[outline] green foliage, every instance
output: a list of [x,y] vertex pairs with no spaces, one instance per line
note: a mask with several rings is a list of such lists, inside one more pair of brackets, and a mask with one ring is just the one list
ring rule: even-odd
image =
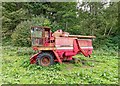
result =
[[50,26],[52,29],[51,28],[52,32],[54,32],[59,29],[62,29],[64,32],[65,28],[64,27],[56,23],[51,24]]
[[[4,46],[3,48],[3,52],[2,71],[2,75],[1,73],[2,79],[2,83],[5,84],[118,84],[118,58],[116,53],[115,51],[112,55],[108,52],[100,50],[95,50],[92,58],[87,58],[82,55],[78,55],[74,57],[79,58],[80,58],[82,63],[78,64],[70,63],[65,63],[61,64],[61,65],[57,63],[51,66],[47,67],[42,67],[35,64],[30,64],[30,57],[31,53],[25,54],[24,55],[22,54],[17,53],[20,49],[22,53],[23,52],[26,50],[32,49],[30,48],[24,47],[20,47]],[[27,51],[30,52],[32,51]],[[93,65],[94,63],[94,67]]]
[[12,41],[14,45],[19,46],[30,46],[31,44],[30,36],[31,38],[30,30],[32,26],[49,26],[50,25],[50,21],[48,19],[41,17],[37,17],[33,18],[30,20],[25,21],[20,23],[16,28],[12,35]]
[[[3,11],[2,12],[3,16],[2,14],[2,29],[3,27],[2,31],[3,35],[8,36],[12,35],[12,33],[15,29],[18,24],[22,21],[29,19],[27,13],[28,15],[27,11],[28,13],[27,9],[22,9],[24,8],[20,7],[24,4],[20,3],[3,3],[2,8]],[[18,4],[21,6],[17,6]]]
[[[51,27],[53,32],[59,29],[61,29],[70,33],[70,34],[77,35],[95,35],[96,37],[95,41],[93,43],[94,47],[97,48],[101,48],[105,49],[108,48],[117,50],[117,46],[116,42],[118,42],[119,30],[118,17],[118,3],[113,2],[109,3],[109,6],[105,7],[108,3],[100,2],[84,2],[81,4],[76,3],[78,2],[60,2],[62,3],[54,2],[41,2],[43,3],[35,2],[24,2],[26,3],[18,2],[5,2],[3,3],[2,4],[2,33],[3,45],[9,45],[12,43],[15,45],[20,46],[30,46],[31,42],[30,41],[30,31],[28,28],[33,25],[39,26],[44,25],[49,26]],[[46,24],[40,24],[44,22],[42,21],[46,22]],[[12,40],[13,42],[9,42],[11,41],[11,37],[12,35]],[[24,28],[24,30],[22,29],[19,28]],[[35,19],[33,18],[38,17]],[[82,9],[83,7],[84,9],[84,10]],[[19,35],[19,34],[21,34],[23,35]],[[77,8],[75,7],[78,6]],[[45,21],[44,20],[45,17]],[[28,36],[29,34],[29,38]]]
[[107,36],[101,36],[103,37],[98,37],[93,41],[93,45],[95,48],[96,49],[100,48],[104,50],[108,51],[112,50],[110,51],[115,50],[117,51],[118,49],[118,42],[119,44],[118,40],[119,42],[118,38],[119,40],[119,36],[113,36],[115,37]]

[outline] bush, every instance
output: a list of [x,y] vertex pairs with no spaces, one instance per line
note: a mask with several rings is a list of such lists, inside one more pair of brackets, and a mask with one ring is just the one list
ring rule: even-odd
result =
[[30,30],[31,26],[49,26],[50,25],[50,21],[48,19],[41,17],[36,17],[34,18],[33,18],[30,20],[25,21],[20,23],[16,28],[14,32],[11,37],[12,37],[12,41],[13,45],[20,46],[31,46],[31,42],[30,38],[31,40],[30,36],[31,38]]
[[120,37],[116,36],[115,37],[109,36],[104,36],[102,37],[98,37],[94,40],[96,41],[93,41],[94,50],[95,49],[102,49],[107,51],[111,51],[109,50],[114,51],[114,50],[117,51],[118,49],[118,42],[119,44],[118,40]]

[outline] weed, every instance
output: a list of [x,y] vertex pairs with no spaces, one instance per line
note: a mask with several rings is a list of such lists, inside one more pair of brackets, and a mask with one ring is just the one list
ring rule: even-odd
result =
[[108,52],[101,50],[95,50],[93,53],[92,58],[86,58],[82,55],[76,55],[75,57],[80,59],[82,61],[79,63],[71,63],[67,64],[63,63],[63,64],[56,63],[53,65],[46,67],[42,67],[38,65],[34,64],[30,64],[30,58],[31,54],[35,53],[31,48],[23,47],[18,47],[4,46],[3,49],[3,55],[2,70],[2,74],[1,74],[3,78],[2,79],[4,84],[117,84],[118,82],[118,59],[115,58],[118,58],[115,52],[111,52],[113,51]]

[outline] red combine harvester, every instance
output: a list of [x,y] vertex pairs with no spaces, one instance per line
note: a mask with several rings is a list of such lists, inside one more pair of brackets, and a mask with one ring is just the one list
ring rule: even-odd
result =
[[43,26],[45,27],[40,27],[36,26],[31,28],[31,32],[32,46],[33,50],[35,50],[39,51],[38,53],[34,55],[30,58],[30,62],[31,64],[35,64],[35,63],[42,66],[48,66],[54,64],[54,62],[57,62],[62,63],[62,61],[67,60],[67,61],[72,60],[73,60],[72,56],[76,56],[75,55],[80,53],[84,55],[86,57],[90,57],[90,56],[92,53],[93,48],[92,45],[92,39],[96,37],[94,36],[89,36],[73,35],[69,35],[69,33],[68,32],[64,32],[61,30],[57,30],[56,32],[52,33],[49,27]]

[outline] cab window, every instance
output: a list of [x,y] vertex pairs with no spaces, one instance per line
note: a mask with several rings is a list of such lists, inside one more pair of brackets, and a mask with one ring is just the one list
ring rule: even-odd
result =
[[40,28],[35,28],[37,27],[31,29],[31,33],[32,37],[37,37],[41,38],[42,36],[42,29]]

